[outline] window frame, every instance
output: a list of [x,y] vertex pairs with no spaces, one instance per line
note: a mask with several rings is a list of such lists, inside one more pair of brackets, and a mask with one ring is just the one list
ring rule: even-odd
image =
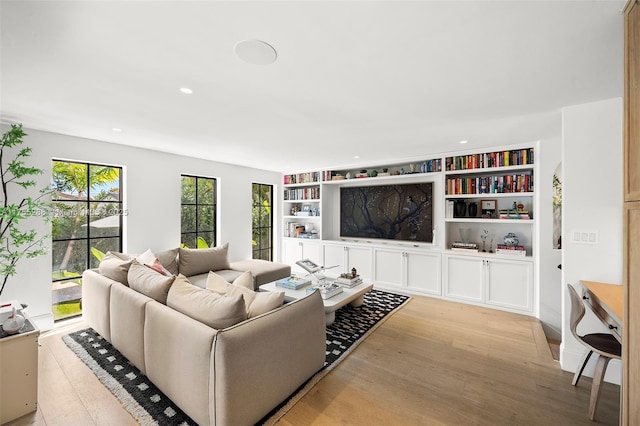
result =
[[[274,251],[274,214],[273,203],[275,186],[271,184],[252,182],[252,196],[251,198],[252,208],[252,259],[259,259],[273,261]],[[265,208],[263,204],[259,202],[256,204],[254,195],[256,194],[256,185],[258,188],[258,193],[262,194],[261,188],[268,187],[270,196],[269,203],[269,208],[270,210],[268,214],[269,220],[269,226],[260,226],[263,224],[258,224],[258,227],[254,226],[254,215],[255,209],[264,210]],[[256,235],[256,231],[261,229],[268,229],[269,243],[267,248],[261,247],[261,241],[257,241],[254,238]],[[268,258],[265,259],[262,255],[266,250],[268,250]],[[258,221],[264,216],[258,214]],[[256,241],[256,246],[253,245],[253,241]],[[258,258],[255,254],[259,254]]]
[[[193,242],[195,246],[188,248],[198,248],[198,238],[200,233],[210,233],[213,237],[211,243],[206,242],[211,247],[216,247],[218,238],[217,232],[218,206],[218,179],[214,177],[210,177],[190,174],[181,174],[180,209],[181,220],[180,225],[180,240],[182,245],[184,240],[184,236],[189,235],[194,235]],[[199,191],[198,190],[198,184],[200,180],[212,181],[213,195],[211,204],[198,202]],[[195,230],[191,231],[183,231],[183,210],[184,206],[195,206]],[[195,199],[195,203],[183,203],[183,191],[182,182],[183,178],[191,178],[195,179],[194,195]],[[212,229],[203,229],[199,228],[200,224],[199,215],[200,217],[200,207],[210,206],[213,212],[212,223]]]

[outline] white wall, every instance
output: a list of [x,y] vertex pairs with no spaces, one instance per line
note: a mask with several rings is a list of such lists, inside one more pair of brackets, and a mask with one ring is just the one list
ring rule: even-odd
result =
[[[127,252],[142,252],[148,248],[157,251],[178,247],[180,240],[180,174],[189,174],[218,178],[218,244],[230,242],[229,256],[231,261],[252,257],[251,236],[251,183],[274,184],[275,209],[274,214],[275,237],[281,235],[279,227],[279,193],[281,174],[273,172],[164,153],[115,144],[26,129],[25,145],[33,148],[33,153],[28,164],[42,169],[46,172],[39,178],[38,188],[51,184],[51,158],[74,160],[124,166],[124,205],[129,214],[125,217],[123,250]],[[51,304],[51,254],[41,257],[22,261],[18,266],[18,274],[10,278],[2,295],[2,300],[15,300],[29,304],[29,314],[36,319],[42,329],[52,327]],[[51,233],[50,226],[38,225],[46,233]],[[279,249],[273,255],[279,258]]]
[[541,321],[547,337],[561,341],[562,319],[562,284],[561,271],[557,268],[561,261],[561,254],[559,250],[553,249],[553,228],[552,189],[553,175],[558,164],[561,160],[562,150],[562,142],[560,137],[561,125],[559,116],[558,123],[558,137],[540,141],[536,162],[538,166],[538,175],[536,179],[536,195],[539,206],[536,223],[540,230],[537,246],[539,255],[538,277],[539,285],[539,312],[538,317]]
[[[567,283],[577,284],[578,280],[586,280],[622,284],[622,100],[617,98],[563,108],[563,142],[562,163],[563,175],[562,260],[563,287]],[[571,334],[569,329],[570,303],[567,290],[563,288],[563,331],[561,351],[561,365],[563,369],[574,372],[585,349]],[[588,308],[587,312],[578,329],[580,334],[592,332],[609,332]],[[580,244],[570,241],[573,230],[598,232],[598,244]],[[620,362],[614,361],[608,366],[606,380],[620,384]],[[586,375],[592,375],[595,360],[591,359]]]

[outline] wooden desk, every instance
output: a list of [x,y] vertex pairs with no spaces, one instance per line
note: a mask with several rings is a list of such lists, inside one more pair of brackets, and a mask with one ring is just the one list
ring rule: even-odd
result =
[[617,340],[622,343],[623,323],[623,286],[619,285],[586,281],[581,280],[580,283],[583,287],[583,298],[587,304],[601,321],[606,325]]

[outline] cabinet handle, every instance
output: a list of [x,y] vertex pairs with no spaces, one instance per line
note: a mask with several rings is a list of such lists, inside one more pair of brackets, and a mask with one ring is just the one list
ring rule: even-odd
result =
[[584,300],[589,300],[589,297],[585,295],[583,295],[582,298]]
[[609,324],[608,327],[610,330],[615,330],[613,329],[617,330],[618,328],[618,327],[611,324]]

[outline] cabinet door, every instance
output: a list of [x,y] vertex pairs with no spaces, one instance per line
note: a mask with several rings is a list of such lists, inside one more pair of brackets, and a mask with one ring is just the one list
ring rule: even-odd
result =
[[292,272],[299,273],[305,272],[304,270],[296,265],[295,262],[302,259],[302,241],[295,239],[284,239],[283,244],[283,263],[291,265],[292,269]]
[[374,252],[374,283],[386,286],[398,287],[403,286],[403,268],[404,252],[397,250],[376,249]]
[[479,302],[483,302],[483,287],[484,259],[476,257],[468,257],[447,255],[445,258],[445,288],[446,296],[448,297]]
[[372,249],[361,247],[347,246],[347,257],[348,257],[346,270],[350,272],[352,268],[355,268],[364,281],[371,282],[372,278]]
[[533,284],[532,263],[497,259],[486,260],[487,269],[486,304],[531,312],[533,305]]
[[318,265],[324,265],[322,255],[322,248],[320,243],[316,241],[302,241],[302,258],[306,259],[310,259],[310,260]]
[[435,295],[441,295],[441,258],[440,254],[430,253],[404,252],[406,277],[405,283],[409,288]]
[[344,245],[340,244],[323,244],[322,247],[323,252],[324,266],[331,269],[326,269],[326,275],[330,277],[335,277],[346,271],[346,249]]

